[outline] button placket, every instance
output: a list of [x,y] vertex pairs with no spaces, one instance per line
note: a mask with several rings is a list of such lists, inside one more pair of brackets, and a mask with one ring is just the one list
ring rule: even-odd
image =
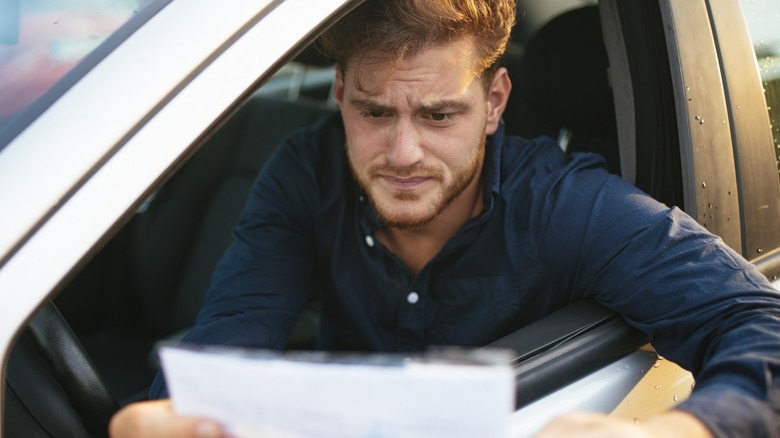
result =
[[425,300],[426,286],[428,283],[428,277],[425,267],[413,281],[409,284],[405,294],[399,297],[402,301],[399,311],[399,332],[398,346],[402,349],[409,349],[413,350],[420,349],[425,347],[425,338],[424,334],[425,328],[425,310],[428,304]]

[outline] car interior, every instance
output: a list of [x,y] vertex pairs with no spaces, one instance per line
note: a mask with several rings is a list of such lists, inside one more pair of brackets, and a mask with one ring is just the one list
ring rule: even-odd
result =
[[[106,436],[108,418],[121,406],[144,398],[158,368],[154,346],[161,340],[177,339],[192,325],[207,290],[212,269],[231,239],[231,231],[241,211],[253,179],[274,147],[290,132],[336,110],[329,97],[333,70],[314,48],[307,48],[283,71],[250,98],[177,172],[142,204],[128,222],[89,256],[72,278],[66,279],[56,297],[45,304],[19,337],[9,358],[5,388],[4,436],[67,436]],[[530,35],[515,35],[505,60],[515,87],[504,117],[508,133],[530,138],[540,135],[552,135],[567,152],[594,152],[603,155],[611,172],[621,174],[614,100],[608,78],[608,55],[603,41],[598,6],[590,5],[564,11]],[[516,350],[516,371],[525,377],[518,379],[518,406],[528,403],[644,345],[648,339],[593,302],[581,302],[490,345]],[[637,185],[671,205],[681,203],[679,166],[671,149],[659,168],[637,176]],[[313,301],[301,319],[288,348],[311,349],[317,324],[317,303]],[[575,344],[567,341],[579,336],[589,340]],[[675,132],[662,133],[673,140]],[[555,347],[557,354],[544,356]],[[660,153],[648,147],[646,153]]]

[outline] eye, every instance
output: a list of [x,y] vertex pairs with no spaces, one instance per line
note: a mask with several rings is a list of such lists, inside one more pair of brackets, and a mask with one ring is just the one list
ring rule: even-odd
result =
[[455,113],[435,112],[431,112],[425,116],[430,122],[438,124],[447,124],[453,121],[455,117]]
[[379,118],[383,117],[387,115],[387,112],[383,111],[361,111],[361,115],[365,118],[370,118],[368,119],[375,118]]

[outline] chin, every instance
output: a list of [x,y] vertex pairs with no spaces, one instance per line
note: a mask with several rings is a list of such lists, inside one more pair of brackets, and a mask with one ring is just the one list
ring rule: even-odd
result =
[[[408,202],[394,202],[389,204],[386,204],[381,208],[374,207],[380,220],[385,226],[406,230],[411,230],[423,228],[435,219],[436,215],[435,209],[431,208],[415,208]],[[400,210],[405,213],[399,214]]]

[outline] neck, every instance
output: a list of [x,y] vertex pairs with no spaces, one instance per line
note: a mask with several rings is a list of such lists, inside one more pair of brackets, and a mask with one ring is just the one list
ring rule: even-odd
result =
[[399,257],[415,276],[430,261],[467,221],[481,213],[483,209],[483,195],[481,178],[478,174],[469,186],[443,211],[432,221],[423,227],[415,229],[402,229],[387,227],[377,231],[376,235],[380,242]]

